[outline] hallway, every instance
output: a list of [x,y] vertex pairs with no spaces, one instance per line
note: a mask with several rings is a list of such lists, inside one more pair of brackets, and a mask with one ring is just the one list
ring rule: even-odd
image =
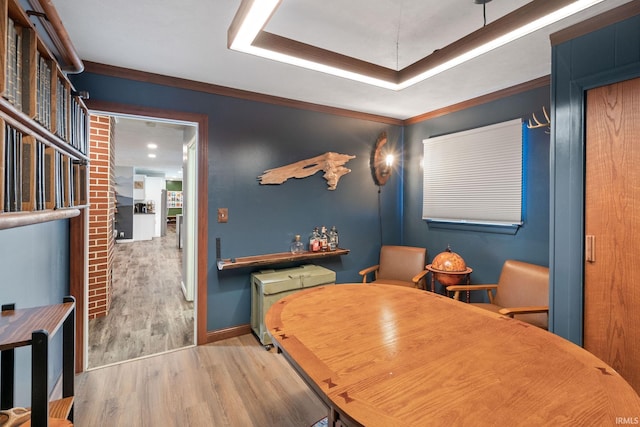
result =
[[194,344],[194,303],[185,301],[180,285],[182,272],[182,251],[177,248],[175,225],[169,224],[165,237],[156,237],[149,241],[140,241],[116,244],[114,249],[113,270],[113,292],[110,313],[105,317],[90,320],[88,330],[88,369],[188,346]]

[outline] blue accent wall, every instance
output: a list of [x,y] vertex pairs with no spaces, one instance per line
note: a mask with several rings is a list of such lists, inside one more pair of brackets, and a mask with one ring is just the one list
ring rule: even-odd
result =
[[[0,283],[0,304],[15,303],[17,309],[62,303],[64,296],[69,295],[69,267],[68,220],[55,221],[4,230],[0,230],[0,269],[2,276]],[[15,351],[15,393],[14,400],[15,406],[30,406],[31,364],[31,347],[22,347]],[[51,389],[62,370],[62,344],[61,335],[59,332],[50,342],[49,350],[50,354],[49,385]]]
[[[208,115],[208,231],[208,302],[207,330],[217,330],[250,323],[250,273],[256,269],[246,268],[218,271],[216,265],[216,238],[221,240],[221,257],[229,258],[288,251],[295,234],[301,234],[305,241],[315,225],[337,226],[341,247],[352,250],[348,255],[314,262],[336,271],[338,282],[360,281],[359,269],[376,264],[380,245],[380,223],[378,213],[378,187],[374,184],[369,166],[371,151],[381,131],[387,131],[390,146],[401,149],[402,128],[398,126],[304,110],[100,75],[85,73],[73,77],[75,88],[91,92],[91,98],[103,101],[204,114]],[[257,177],[267,170],[317,156],[330,151],[357,156],[344,165],[352,171],[340,179],[336,190],[330,191],[320,172],[305,179],[291,179],[280,185],[260,185]],[[395,172],[380,194],[383,243],[400,243],[402,180],[400,172]],[[223,207],[229,210],[229,223],[217,224],[217,209]],[[280,265],[275,268],[284,268],[292,265]]]
[[[216,238],[221,240],[221,257],[228,258],[287,251],[295,234],[301,234],[305,240],[314,226],[337,226],[342,246],[352,251],[345,256],[315,262],[337,272],[337,282],[359,282],[358,270],[377,263],[380,243],[426,246],[430,259],[449,244],[474,268],[473,279],[475,283],[496,281],[504,259],[514,258],[545,265],[548,261],[549,163],[549,136],[542,130],[529,131],[525,155],[526,183],[524,225],[514,236],[451,230],[431,230],[421,218],[422,182],[422,140],[429,137],[468,129],[521,117],[525,119],[549,103],[549,88],[542,88],[405,127],[274,105],[88,73],[73,76],[75,88],[90,91],[92,99],[151,108],[204,114],[208,115],[208,250],[207,329],[211,331],[248,324],[250,320],[250,274],[256,269],[216,270]],[[2,283],[2,302],[14,301],[21,307],[58,303],[68,291],[68,221],[55,222],[1,231],[0,266],[6,278]],[[303,179],[292,179],[280,185],[260,185],[257,178],[266,170],[320,155],[329,151],[357,156],[345,165],[352,171],[341,178],[335,191],[329,191],[321,173]],[[371,152],[381,131],[387,131],[389,143],[399,160],[387,185],[380,189],[374,184],[369,165]],[[216,213],[218,207],[229,208],[229,223],[217,224]],[[21,396],[26,396],[28,388],[21,387]]]
[[524,129],[523,171],[526,190],[523,195],[523,224],[515,235],[501,234],[463,230],[431,228],[422,218],[423,182],[423,170],[421,165],[424,139],[520,118],[527,121],[534,112],[538,118],[542,117],[542,106],[550,107],[550,94],[547,86],[464,110],[441,116],[409,126],[405,130],[405,154],[404,173],[405,179],[403,229],[403,243],[408,245],[426,246],[430,260],[450,245],[453,251],[460,254],[473,271],[471,278],[473,283],[496,283],[505,259],[515,259],[541,265],[549,265],[549,136],[544,129]]
[[550,301],[552,312],[550,319],[550,329],[559,335],[581,345],[583,337],[584,199],[584,104],[585,90],[640,76],[640,15],[552,47],[552,121],[551,156],[552,168],[551,217],[550,226],[552,238],[550,250]]
[[[516,118],[526,119],[550,104],[548,86],[406,127],[391,126],[365,120],[344,117],[105,76],[85,73],[73,77],[76,88],[89,91],[92,98],[103,101],[207,114],[208,118],[209,152],[208,331],[250,323],[250,273],[256,269],[216,270],[216,238],[221,240],[221,257],[226,258],[286,251],[295,234],[301,234],[304,240],[315,225],[336,225],[339,231],[341,246],[351,250],[350,255],[316,262],[337,272],[337,282],[359,281],[358,270],[376,263],[383,229],[382,243],[426,246],[430,258],[450,245],[474,268],[473,282],[496,282],[504,259],[513,258],[548,266],[549,232],[549,136],[541,129],[528,131],[525,171],[528,188],[525,198],[524,224],[516,235],[507,235],[446,230],[431,230],[421,218],[422,182],[422,140],[430,136],[460,131]],[[357,156],[345,165],[353,171],[341,178],[336,191],[329,191],[320,173],[306,179],[292,179],[280,185],[259,185],[257,177],[266,170],[316,156],[329,151]],[[401,159],[391,179],[379,194],[371,176],[369,158],[378,134],[384,130],[389,134],[389,142]],[[219,207],[229,208],[229,223],[216,223],[216,212]],[[378,195],[381,201],[381,222],[378,216]]]

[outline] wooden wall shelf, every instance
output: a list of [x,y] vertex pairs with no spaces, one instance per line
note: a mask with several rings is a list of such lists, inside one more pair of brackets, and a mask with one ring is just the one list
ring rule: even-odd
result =
[[338,248],[337,250],[324,252],[304,252],[300,254],[293,254],[290,252],[278,253],[250,256],[229,259],[229,258],[217,260],[217,264],[218,270],[222,270],[269,265],[273,265],[283,263],[300,261],[345,255],[351,251],[347,249]]
[[[49,417],[54,417],[73,420],[74,394],[75,315],[75,298],[65,296],[63,303],[48,306],[20,309],[15,309],[15,304],[3,304],[0,319],[0,359],[2,359],[2,375],[0,375],[0,409],[5,410],[14,407],[15,357],[14,349],[31,345],[31,426],[47,426]],[[49,339],[61,330],[62,335],[62,399],[49,401]]]

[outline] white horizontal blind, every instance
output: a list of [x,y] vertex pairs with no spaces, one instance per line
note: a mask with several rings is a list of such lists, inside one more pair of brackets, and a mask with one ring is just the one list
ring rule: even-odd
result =
[[437,221],[507,225],[522,224],[522,122],[520,118],[510,121],[471,130],[424,140],[423,219]]

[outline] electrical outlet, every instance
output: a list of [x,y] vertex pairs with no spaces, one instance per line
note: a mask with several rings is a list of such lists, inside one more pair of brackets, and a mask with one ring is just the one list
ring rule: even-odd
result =
[[218,208],[217,212],[218,214],[218,223],[227,223],[228,221],[228,208]]

